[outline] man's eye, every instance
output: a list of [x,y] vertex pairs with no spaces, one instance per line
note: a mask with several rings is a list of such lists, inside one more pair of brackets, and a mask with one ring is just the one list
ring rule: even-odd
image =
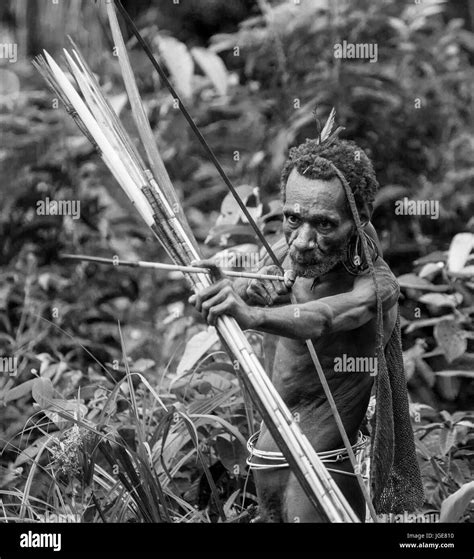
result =
[[327,231],[333,228],[333,223],[327,220],[321,220],[318,225],[321,230],[323,230]]
[[287,216],[287,220],[289,224],[294,226],[298,224],[300,220],[299,219],[298,217],[290,215],[291,216]]

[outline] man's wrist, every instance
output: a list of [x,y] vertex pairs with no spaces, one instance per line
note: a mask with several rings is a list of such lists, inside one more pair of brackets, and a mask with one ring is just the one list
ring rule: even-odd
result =
[[252,307],[250,315],[251,317],[251,325],[250,329],[258,330],[260,328],[264,325],[266,317],[266,313],[267,309],[263,307]]

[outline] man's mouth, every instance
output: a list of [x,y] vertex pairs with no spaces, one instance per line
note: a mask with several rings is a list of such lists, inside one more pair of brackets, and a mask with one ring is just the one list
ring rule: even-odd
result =
[[313,278],[324,274],[331,270],[342,259],[342,254],[322,255],[318,255],[313,252],[309,255],[304,255],[290,250],[290,258],[292,262],[294,270],[298,276],[309,278]]
[[290,257],[292,261],[300,266],[310,266],[319,264],[322,260],[322,258],[320,257],[315,256],[314,254],[309,257],[300,255],[301,254],[290,253]]

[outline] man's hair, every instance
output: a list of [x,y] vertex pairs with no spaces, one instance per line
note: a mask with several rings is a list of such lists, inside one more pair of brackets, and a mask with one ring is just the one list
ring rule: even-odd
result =
[[313,139],[308,139],[303,143],[291,149],[281,175],[281,189],[283,200],[285,200],[286,186],[288,178],[292,170],[296,169],[298,173],[309,179],[330,180],[337,177],[328,160],[334,164],[344,175],[353,193],[358,207],[365,203],[373,203],[378,184],[372,164],[370,160],[361,148],[351,141],[337,139],[328,146],[320,145]]

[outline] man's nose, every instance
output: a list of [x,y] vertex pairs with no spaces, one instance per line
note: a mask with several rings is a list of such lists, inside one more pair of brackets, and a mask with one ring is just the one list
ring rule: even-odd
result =
[[316,243],[314,231],[312,229],[308,224],[304,224],[299,228],[297,236],[294,241],[293,245],[295,249],[301,252],[312,250],[316,247]]

